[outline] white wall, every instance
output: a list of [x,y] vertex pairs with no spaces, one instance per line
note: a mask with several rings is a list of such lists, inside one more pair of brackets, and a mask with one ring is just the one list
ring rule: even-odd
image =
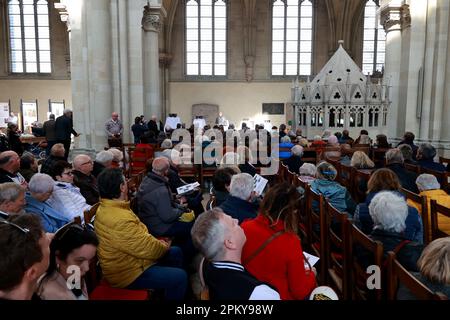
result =
[[287,103],[290,99],[291,82],[255,82],[251,83],[243,82],[170,82],[170,102],[169,113],[177,113],[183,122],[189,127],[192,123],[192,105],[202,103],[215,104],[219,105],[220,110],[229,121],[238,127],[245,118],[255,121],[255,124],[264,122],[262,121],[270,118],[272,125],[278,126],[282,123],[286,123],[286,116],[272,116],[262,115],[262,103]]

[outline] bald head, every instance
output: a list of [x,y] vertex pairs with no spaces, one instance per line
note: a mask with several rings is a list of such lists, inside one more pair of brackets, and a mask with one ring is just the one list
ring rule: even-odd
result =
[[117,120],[119,118],[119,114],[117,112],[113,112],[112,114],[112,118],[113,120]]
[[170,166],[169,161],[167,158],[163,157],[157,157],[159,158],[155,158],[152,164],[153,172],[161,176],[165,176]]
[[16,152],[12,151],[6,151],[1,153],[0,154],[0,168],[11,173],[16,173],[20,168],[20,158]]
[[156,115],[152,115],[151,119],[154,121],[158,120],[157,119]]
[[79,155],[74,158],[73,162],[73,166],[75,170],[82,172],[83,174],[90,175],[93,169],[93,162],[91,158],[89,156],[85,155]]

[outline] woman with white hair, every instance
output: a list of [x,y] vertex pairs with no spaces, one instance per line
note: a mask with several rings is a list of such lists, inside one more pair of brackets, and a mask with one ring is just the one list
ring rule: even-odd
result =
[[414,271],[418,271],[417,262],[423,250],[423,245],[416,242],[412,242],[405,237],[404,232],[406,228],[406,220],[408,216],[408,207],[404,198],[396,193],[388,191],[384,191],[378,193],[372,200],[369,206],[369,212],[374,224],[374,228],[370,236],[373,240],[379,240],[383,245],[383,249],[385,254],[390,251],[394,251],[398,260],[407,270]]
[[97,153],[94,163],[92,174],[96,177],[105,169],[110,168],[112,164],[114,157],[113,153],[109,150],[104,150]]
[[289,171],[296,173],[298,173],[300,168],[303,164],[304,163],[301,158],[303,155],[303,149],[304,148],[299,145],[294,145],[291,149],[291,153],[292,155],[287,159],[283,161],[284,164],[288,166]]
[[[435,200],[439,204],[444,206],[450,208],[450,196],[444,190],[440,189],[440,185],[437,179],[434,175],[426,174],[422,174],[417,177],[416,182],[417,186],[419,190],[419,195],[425,197],[427,201],[428,209],[429,213],[431,209],[430,206],[431,200]],[[450,234],[450,218],[446,217],[442,215],[438,215],[438,222],[440,229],[441,229]],[[408,205],[415,207],[421,215],[421,207],[416,203],[412,201],[408,200]],[[431,232],[431,221],[429,221],[429,230],[428,234],[432,233]]]
[[305,163],[300,167],[299,172],[299,179],[309,184],[313,181],[314,181],[317,173],[317,169],[315,165],[310,163]]
[[[316,192],[324,195],[333,206],[337,209],[342,212],[348,212],[352,217],[355,210],[356,205],[347,189],[343,186],[338,183],[339,182],[334,181],[337,175],[337,171],[334,166],[327,162],[323,161],[317,167],[317,173],[316,178],[310,185],[312,190]],[[313,203],[314,209],[317,209],[317,203]]]
[[291,151],[282,151],[282,149],[290,149],[295,145],[291,142],[291,138],[287,135],[283,137],[280,140],[279,148],[280,148],[279,154],[279,158],[280,160],[287,159],[291,156]]
[[29,185],[29,192],[26,193],[26,201],[25,212],[31,213],[40,217],[44,228],[46,232],[54,233],[55,232],[71,220],[59,212],[58,212],[46,202],[52,195],[54,187],[54,181],[48,174],[35,174],[31,179]]

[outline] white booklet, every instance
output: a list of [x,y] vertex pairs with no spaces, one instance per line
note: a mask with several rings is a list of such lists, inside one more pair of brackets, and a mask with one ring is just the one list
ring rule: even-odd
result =
[[183,195],[190,192],[191,191],[195,190],[196,188],[200,186],[201,185],[197,182],[194,183],[182,186],[178,188],[177,187],[177,191],[178,195]]
[[258,174],[255,174],[254,178],[253,176],[254,182],[254,190],[257,194],[259,197],[263,193],[266,186],[268,182],[268,180]]
[[308,262],[304,261],[305,268],[309,268],[308,263],[312,268],[320,259],[319,257],[312,255],[306,252],[303,252],[305,260],[306,258]]

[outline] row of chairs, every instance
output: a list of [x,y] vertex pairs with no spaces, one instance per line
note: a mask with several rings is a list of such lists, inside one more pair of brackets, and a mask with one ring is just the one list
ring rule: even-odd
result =
[[[386,298],[395,299],[399,281],[410,289],[413,294],[422,299],[427,298],[442,299],[442,296],[434,293],[420,283],[417,279],[401,266],[395,258],[395,253],[390,253],[388,259],[383,258],[383,246],[380,242],[372,240],[354,225],[347,214],[336,209],[320,194],[313,191],[306,182],[302,180],[294,174],[290,181],[296,186],[302,187],[305,191],[304,201],[299,204],[300,231],[303,247],[307,248],[320,258],[318,283],[333,287],[342,299],[364,300],[369,299],[380,300]],[[381,266],[381,288],[369,290],[366,284],[369,276],[365,265],[358,257],[356,250],[365,252],[371,259],[371,264]],[[313,210],[313,205],[317,210]]]

